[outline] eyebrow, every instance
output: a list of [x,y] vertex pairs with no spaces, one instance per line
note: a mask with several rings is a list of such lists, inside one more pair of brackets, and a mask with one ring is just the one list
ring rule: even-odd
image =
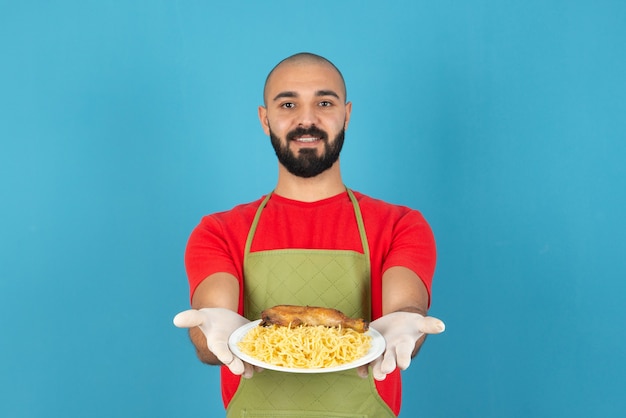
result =
[[[277,94],[273,99],[275,101],[282,98],[295,98],[299,96],[297,92],[291,91],[285,91]],[[315,94],[316,97],[331,96],[336,98],[339,99],[339,97],[337,93],[332,90],[318,90]]]

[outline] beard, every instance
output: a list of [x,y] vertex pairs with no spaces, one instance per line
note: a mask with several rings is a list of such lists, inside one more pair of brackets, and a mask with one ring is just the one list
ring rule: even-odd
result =
[[[330,168],[338,159],[343,145],[345,134],[344,128],[338,133],[331,143],[328,139],[328,134],[324,131],[312,125],[310,128],[297,128],[286,134],[286,140],[284,145],[279,137],[274,134],[270,128],[270,136],[273,147],[280,163],[292,174],[299,177],[306,178],[314,177]],[[320,138],[324,145],[323,151],[319,156],[316,149],[308,148],[300,149],[296,155],[289,149],[289,142],[295,138],[304,135],[309,135]]]

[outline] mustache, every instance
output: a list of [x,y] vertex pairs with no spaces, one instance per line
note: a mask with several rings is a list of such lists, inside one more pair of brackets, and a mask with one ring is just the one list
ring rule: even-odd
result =
[[288,140],[292,140],[298,137],[306,135],[311,136],[318,137],[325,142],[328,138],[328,134],[321,129],[313,125],[307,128],[299,127],[289,132],[286,136]]

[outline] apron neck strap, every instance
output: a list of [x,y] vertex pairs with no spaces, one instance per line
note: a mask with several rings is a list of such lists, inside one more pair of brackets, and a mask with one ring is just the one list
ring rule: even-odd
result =
[[269,192],[265,197],[257,210],[249,231],[246,241],[244,252],[244,259],[250,252],[253,237],[255,232],[263,209],[266,205],[270,198],[273,192]]

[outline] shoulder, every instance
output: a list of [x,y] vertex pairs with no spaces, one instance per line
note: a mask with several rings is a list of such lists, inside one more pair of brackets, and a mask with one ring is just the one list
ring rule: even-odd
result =
[[208,214],[202,217],[199,223],[194,229],[193,234],[203,234],[208,232],[217,233],[230,229],[248,228],[252,221],[257,210],[265,196],[251,202],[240,204],[228,210]]
[[202,217],[201,223],[210,222],[228,222],[238,218],[244,218],[253,217],[265,196],[262,197],[254,201],[237,205],[228,210],[212,213]]
[[404,205],[394,204],[380,199],[374,198],[354,190],[352,191],[355,196],[363,213],[363,216],[369,215],[373,216],[388,217],[392,219],[399,219],[407,217],[412,219],[425,221],[420,211],[416,210]]

